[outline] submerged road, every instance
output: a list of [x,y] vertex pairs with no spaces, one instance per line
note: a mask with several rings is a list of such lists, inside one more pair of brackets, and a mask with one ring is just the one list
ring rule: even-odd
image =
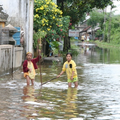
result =
[[[77,65],[78,76],[79,80],[79,84],[78,89],[73,88],[68,88],[66,76],[65,74],[61,77],[44,85],[41,89],[40,85],[39,74],[39,70],[37,70],[37,74],[36,79],[35,86],[26,86],[26,82],[23,76],[21,69],[14,73],[14,79],[11,79],[11,76],[0,77],[0,120],[120,120],[120,94],[119,96],[120,90],[120,58],[114,53],[120,53],[120,50],[111,50],[103,49],[95,47],[87,46],[89,47],[82,46],[81,48],[79,45],[80,49],[80,54],[73,57]],[[49,80],[57,75],[61,71],[62,67],[62,63],[56,64],[47,63],[42,65],[42,70],[43,82]]]

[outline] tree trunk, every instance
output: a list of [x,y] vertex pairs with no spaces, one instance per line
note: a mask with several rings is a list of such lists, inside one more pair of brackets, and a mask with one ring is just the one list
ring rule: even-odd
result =
[[94,29],[92,27],[92,38],[94,41]]
[[66,36],[65,35],[64,42],[64,46],[63,50],[64,52],[68,52],[68,51],[71,47],[70,41],[70,37]]
[[68,37],[68,41],[69,45],[68,43],[68,49],[72,48],[71,47],[70,37]]
[[65,36],[64,41],[64,46],[63,50],[64,52],[68,52],[67,45],[67,40]]
[[93,38],[95,41],[95,28],[93,28]]
[[61,9],[63,12],[64,6],[64,0],[62,0],[61,3]]
[[105,28],[106,16],[106,7],[104,10],[104,33],[103,40],[105,43],[105,32],[106,26]]

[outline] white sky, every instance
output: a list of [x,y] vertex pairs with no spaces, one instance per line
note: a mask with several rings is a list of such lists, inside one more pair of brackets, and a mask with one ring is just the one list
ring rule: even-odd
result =
[[[117,8],[112,9],[112,11],[115,11],[114,14],[117,15],[119,14],[120,16],[120,0],[119,1],[115,0],[113,2],[116,7]],[[110,12],[110,6],[107,7],[107,12]]]

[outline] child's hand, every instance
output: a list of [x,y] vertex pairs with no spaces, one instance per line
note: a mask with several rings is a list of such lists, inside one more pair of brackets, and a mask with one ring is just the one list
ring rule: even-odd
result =
[[71,80],[73,80],[73,76],[71,76]]
[[30,74],[32,71],[32,69],[29,69]]
[[41,51],[41,50],[39,49],[38,51],[40,55]]
[[61,76],[59,75],[56,77],[59,78]]

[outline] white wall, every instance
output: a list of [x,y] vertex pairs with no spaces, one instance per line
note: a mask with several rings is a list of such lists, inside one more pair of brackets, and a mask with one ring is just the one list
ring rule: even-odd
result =
[[26,48],[26,52],[31,51],[29,52],[33,52],[33,12],[34,4],[34,0],[0,0],[0,5],[4,5],[2,6],[4,10],[4,12],[5,12],[9,15],[7,24],[9,23],[14,26],[17,27],[22,27],[25,33],[25,38]]
[[2,75],[8,73],[12,73],[12,65],[13,67],[13,68],[17,68],[21,66],[22,64],[22,58],[23,48],[21,47],[15,47],[11,45],[0,45],[0,59],[1,57],[0,62],[0,69],[1,67],[0,71],[0,75]]

